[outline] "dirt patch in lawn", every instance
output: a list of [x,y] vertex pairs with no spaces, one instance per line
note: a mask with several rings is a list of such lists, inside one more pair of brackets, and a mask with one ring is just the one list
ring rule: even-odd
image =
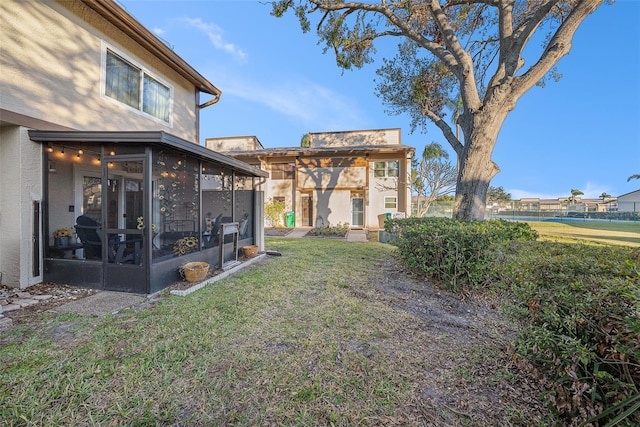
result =
[[[386,344],[391,352],[411,360],[422,360],[420,368],[415,370],[414,384],[418,386],[415,400],[399,410],[410,420],[428,420],[435,425],[501,425],[503,420],[510,425],[542,425],[549,412],[538,398],[542,391],[538,378],[517,368],[516,364],[527,364],[515,356],[510,344],[517,335],[516,326],[506,320],[490,302],[459,298],[428,283],[424,278],[413,276],[404,270],[397,261],[390,259],[383,262],[379,275],[371,288],[357,288],[353,291],[359,297],[382,302],[396,309],[403,310],[411,316],[412,323],[398,324],[396,340]],[[406,345],[412,342],[420,342],[419,346]]]
[[27,293],[32,296],[47,296],[47,299],[39,299],[37,304],[27,306],[11,311],[3,311],[3,315],[7,318],[15,320],[20,320],[35,317],[36,318],[58,306],[95,294],[98,290],[86,288],[55,284],[47,282],[43,282],[24,289],[14,288],[4,286],[0,286],[0,303],[10,304],[16,302],[16,296],[20,293]]

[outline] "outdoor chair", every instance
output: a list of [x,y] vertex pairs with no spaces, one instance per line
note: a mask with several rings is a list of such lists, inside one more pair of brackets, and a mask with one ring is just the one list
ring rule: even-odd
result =
[[213,247],[213,246],[218,244],[219,240],[219,236],[222,220],[222,214],[220,214],[206,226],[206,232],[204,236],[204,247],[207,248]]
[[[82,215],[77,218],[75,227],[77,235],[83,246],[86,259],[102,259],[102,239],[103,233],[102,226],[95,220],[85,215]],[[120,237],[116,235],[109,235],[107,253],[109,262],[122,264],[123,263],[133,263],[140,258],[140,243],[135,243],[135,252],[127,251],[127,242],[121,241]]]

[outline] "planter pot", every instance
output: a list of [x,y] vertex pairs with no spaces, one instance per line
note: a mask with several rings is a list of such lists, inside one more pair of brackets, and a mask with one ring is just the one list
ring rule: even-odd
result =
[[189,282],[194,282],[203,280],[206,276],[210,267],[208,263],[204,262],[190,262],[183,265],[180,270],[185,279]]
[[60,247],[64,247],[69,246],[70,240],[69,242],[69,237],[65,236],[66,237],[56,237],[54,238],[54,242],[55,246]]
[[248,258],[253,258],[258,255],[258,246],[254,245],[247,245],[249,246],[245,246],[242,248],[244,256]]

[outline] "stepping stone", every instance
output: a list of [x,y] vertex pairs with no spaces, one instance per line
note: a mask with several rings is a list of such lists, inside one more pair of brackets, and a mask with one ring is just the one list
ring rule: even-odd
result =
[[8,312],[20,309],[22,307],[18,306],[20,305],[14,304],[3,305],[3,312]]
[[36,295],[31,298],[38,300],[46,300],[52,298],[52,295]]
[[34,299],[24,299],[20,298],[22,299],[16,299],[14,300],[14,304],[16,304],[20,306],[21,307],[25,307],[33,305],[38,304],[38,301]]
[[33,296],[28,292],[16,292],[15,296],[18,298],[30,298]]

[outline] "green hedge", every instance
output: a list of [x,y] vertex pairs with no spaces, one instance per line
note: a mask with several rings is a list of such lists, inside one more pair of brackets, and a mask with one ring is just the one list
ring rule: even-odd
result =
[[545,242],[508,243],[496,249],[493,268],[502,283],[514,298],[508,312],[524,326],[516,345],[517,351],[541,371],[549,381],[547,399],[561,418],[567,421],[584,422],[599,414],[603,414],[597,422],[608,422],[620,416],[622,425],[640,425],[640,264],[637,253],[628,248]]
[[515,344],[516,351],[530,362],[541,374],[547,391],[544,396],[563,424],[574,425],[589,422],[598,425],[617,423],[621,425],[640,425],[640,253],[629,248],[556,243],[535,241],[536,235],[525,223],[509,222],[499,220],[460,222],[444,218],[412,219],[387,221],[385,230],[396,234],[399,255],[409,267],[423,272],[435,279],[442,287],[458,292],[471,292],[479,286],[489,287],[504,294],[505,311],[522,325],[520,336]]
[[442,287],[458,292],[463,291],[470,286],[483,285],[486,279],[487,258],[490,254],[492,244],[504,241],[520,239],[535,240],[539,235],[525,223],[496,220],[462,222],[446,218],[410,218],[385,221],[385,231],[399,235],[394,244],[398,247],[400,256],[410,268],[417,269],[439,282]]

